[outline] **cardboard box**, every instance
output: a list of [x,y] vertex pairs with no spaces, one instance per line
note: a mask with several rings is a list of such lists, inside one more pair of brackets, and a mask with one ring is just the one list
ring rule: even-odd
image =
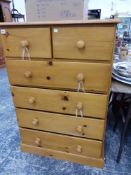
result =
[[27,0],[25,1],[26,7],[26,15],[27,21],[50,21],[67,20],[77,20],[86,19],[87,13],[88,15],[88,0]]

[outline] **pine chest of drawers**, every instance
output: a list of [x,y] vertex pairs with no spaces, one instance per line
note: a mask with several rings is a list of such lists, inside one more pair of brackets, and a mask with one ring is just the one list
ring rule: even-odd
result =
[[9,23],[5,24],[1,24],[1,37],[4,48],[6,58],[6,62],[13,100],[16,108],[17,118],[20,130],[21,142],[21,150],[24,151],[66,160],[97,167],[103,167],[104,163],[104,140],[108,103],[108,99],[111,77],[112,62],[115,40],[115,30],[118,20],[100,20],[96,21],[58,22],[34,23],[15,24]]

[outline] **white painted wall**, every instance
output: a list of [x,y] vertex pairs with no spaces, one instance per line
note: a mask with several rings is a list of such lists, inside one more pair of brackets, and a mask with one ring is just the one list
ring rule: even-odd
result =
[[25,15],[26,11],[25,13],[25,0],[14,0],[15,7],[20,13]]
[[88,3],[89,9],[99,9],[99,7],[102,11],[101,16],[103,18],[109,17],[111,14],[112,1],[113,3],[114,1],[114,9],[115,13],[117,11],[119,13],[125,12],[129,13],[127,12],[131,13],[131,0],[89,0],[89,5]]

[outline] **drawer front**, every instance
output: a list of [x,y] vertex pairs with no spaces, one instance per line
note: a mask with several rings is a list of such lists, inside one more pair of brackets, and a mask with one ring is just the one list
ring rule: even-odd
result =
[[44,112],[32,111],[31,110],[19,109],[17,107],[16,111],[17,113],[17,117],[19,124],[20,127],[31,128],[39,130],[48,131],[65,134],[70,135],[78,136],[88,138],[103,140],[104,126],[104,120],[95,119],[87,118],[74,117],[67,115]]
[[15,86],[11,88],[14,101],[16,107],[26,108],[31,109],[35,109],[39,110],[55,112],[69,114],[75,115],[96,117],[101,118],[105,118],[107,109],[107,99],[108,101],[107,95],[96,94],[88,93],[70,92],[66,91],[54,90],[40,89],[36,88],[32,88],[16,87]]
[[21,142],[21,149],[23,152],[27,152],[29,153],[38,155],[43,156],[47,156],[53,158],[62,160],[75,162],[78,163],[85,165],[91,166],[99,168],[103,168],[104,166],[104,160],[103,156],[99,158],[91,157],[75,154],[59,151],[54,150],[45,148],[43,147],[34,146],[30,145],[22,144]]
[[51,49],[50,32],[50,28],[21,28],[13,29],[11,28],[6,30],[7,35],[2,35],[2,41],[4,46],[5,52],[6,57],[18,57],[21,59],[28,59],[26,58],[29,57],[29,54],[31,58],[35,57],[36,58],[51,58]]
[[8,69],[9,77],[10,81],[12,85],[20,85],[38,87],[43,87],[63,89],[83,90],[97,92],[108,92],[109,88],[111,73],[111,65],[107,63],[91,63],[69,62],[61,62],[59,61],[53,62],[53,65],[49,65],[47,61],[31,61],[7,60],[6,63]]
[[38,155],[43,156],[47,156],[53,158],[67,161],[71,161],[76,163],[80,163],[81,164],[95,167],[99,168],[103,168],[104,166],[104,160],[103,156],[99,158],[91,157],[75,154],[64,152],[54,150],[45,148],[43,146],[42,148],[37,146],[28,145],[24,144],[21,144],[21,149],[23,152],[27,152],[29,153]]
[[54,57],[57,58],[63,58],[76,59],[95,60],[112,60],[114,41],[115,31],[115,27],[109,26],[110,27],[94,26],[88,26],[86,27],[59,27],[53,28],[53,45]]
[[77,138],[69,136],[65,136],[56,134],[39,131],[37,131],[26,129],[20,129],[21,139],[23,144],[25,144],[35,146],[42,147],[46,148],[70,153],[75,154],[87,156],[100,157],[101,157],[102,149],[102,142],[98,141],[88,140],[90,139]]

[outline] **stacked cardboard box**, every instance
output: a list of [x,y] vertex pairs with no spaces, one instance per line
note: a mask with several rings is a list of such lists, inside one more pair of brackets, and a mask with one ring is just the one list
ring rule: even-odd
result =
[[85,19],[87,18],[88,10],[88,0],[27,0],[25,1],[26,7],[26,13],[27,21],[50,21],[67,20],[80,20]]

